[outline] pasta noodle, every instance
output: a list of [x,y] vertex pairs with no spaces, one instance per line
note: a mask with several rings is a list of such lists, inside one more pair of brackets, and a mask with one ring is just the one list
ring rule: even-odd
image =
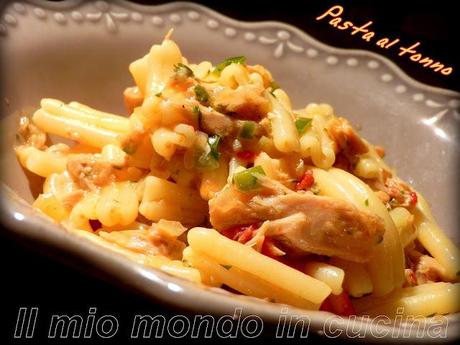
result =
[[[273,285],[281,287],[296,295],[316,304],[320,304],[327,296],[331,290],[327,285],[318,280],[301,273],[272,259],[266,257],[254,251],[250,248],[232,241],[218,234],[214,229],[194,228],[188,232],[188,241],[192,249],[205,253],[213,258],[221,264],[233,266],[266,280]],[[292,284],[282,286],[284,281],[290,281]],[[246,264],[248,260],[252,262],[251,266]]]
[[[129,117],[101,111],[80,103],[44,98],[30,120],[26,116],[20,120],[15,148],[19,163],[29,172],[44,178],[43,189],[32,205],[42,213],[71,232],[128,259],[180,278],[218,288],[230,288],[245,295],[306,309],[327,311],[342,315],[384,315],[396,317],[401,309],[404,316],[426,316],[458,312],[460,257],[459,250],[437,225],[424,198],[408,184],[399,179],[383,159],[384,151],[360,137],[349,121],[336,115],[331,105],[313,103],[294,111],[291,99],[262,65],[249,65],[245,56],[231,57],[215,65],[208,61],[188,63],[169,32],[161,44],[154,45],[146,55],[128,65],[135,85],[128,86],[123,95]],[[72,141],[67,144],[52,142],[54,135]]]
[[206,203],[202,200],[197,192],[189,188],[180,186],[174,183],[152,176],[148,176],[145,181],[145,184],[142,201],[139,207],[139,212],[148,219],[155,221],[162,219],[173,220],[189,224],[200,224],[204,220],[206,213]]
[[51,134],[54,134],[62,137],[80,142],[96,147],[102,147],[108,144],[117,144],[120,134],[113,131],[91,125],[77,119],[60,117],[49,113],[41,109],[34,113],[33,119],[34,123],[41,129]]
[[344,278],[345,273],[341,268],[323,263],[319,262],[311,262],[306,264],[304,271],[307,274],[327,284],[331,288],[333,295],[340,295],[343,291],[342,286]]
[[460,284],[444,283],[432,283],[405,289],[401,289],[404,291],[397,291],[386,297],[380,298],[365,297],[355,302],[355,307],[359,313],[372,316],[387,315],[393,317],[398,314],[404,316],[424,317],[436,314],[446,314],[456,312],[457,310],[458,297],[460,293]]
[[371,278],[364,265],[336,258],[332,258],[331,263],[335,266],[340,267],[344,272],[343,288],[348,291],[351,296],[356,297],[361,297],[365,295],[369,294],[373,292],[373,284]]
[[415,225],[418,231],[418,239],[433,257],[438,260],[445,269],[449,279],[454,280],[458,279],[460,268],[460,255],[459,250],[452,242],[442,231],[435,222],[428,205],[424,198],[420,197],[415,216]]
[[267,115],[271,122],[272,128],[272,134],[275,147],[281,152],[287,153],[299,151],[299,147],[298,134],[295,127],[291,116],[281,103],[273,95],[269,95],[270,100],[272,103],[273,108],[271,112]]
[[302,308],[315,310],[319,308],[319,305],[316,305],[289,292],[265,281],[253,275],[235,267],[223,266],[205,254],[195,252],[190,246],[184,252],[184,258],[200,270],[200,273],[206,272],[207,276],[206,284],[213,286],[219,286],[222,284],[229,286],[240,292],[250,296],[267,299],[274,302],[285,303]]
[[[380,216],[385,221],[385,234],[382,243],[376,247],[375,252],[368,265],[369,272],[373,281],[373,292],[377,295],[384,295],[392,291],[393,289],[402,285],[404,277],[404,257],[400,239],[394,224],[385,207],[368,186],[354,176],[339,169],[333,168],[330,172],[314,169],[315,175],[318,179],[319,187],[325,194],[347,199],[359,208],[367,207]],[[386,264],[390,260],[390,265]]]

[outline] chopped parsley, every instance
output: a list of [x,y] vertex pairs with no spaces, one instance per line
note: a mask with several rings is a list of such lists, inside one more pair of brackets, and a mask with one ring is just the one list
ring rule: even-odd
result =
[[365,206],[368,207],[369,205],[369,201],[367,198],[364,202]]
[[194,77],[194,73],[193,72],[189,67],[182,63],[177,63],[179,64],[174,65],[174,72],[176,73],[177,77],[181,78]]
[[303,134],[308,127],[311,126],[312,122],[312,120],[313,119],[309,118],[300,117],[296,119],[295,124],[297,131],[299,134]]
[[198,157],[197,163],[198,167],[203,169],[212,170],[219,168],[219,162],[220,154],[218,148],[220,141],[221,137],[217,134],[209,137],[208,142],[209,149],[203,153]]
[[223,69],[231,64],[235,63],[236,64],[245,64],[246,62],[246,57],[242,56],[236,56],[234,57],[230,57],[226,59],[222,62],[217,65],[214,69],[212,73],[218,76],[220,76],[221,73]]
[[210,98],[208,93],[204,87],[198,84],[194,88],[195,96],[197,100],[201,103],[205,104],[209,102],[209,98]]
[[275,90],[280,88],[279,84],[274,80],[272,80],[269,85],[270,88],[272,92],[275,91]]
[[198,127],[201,128],[202,114],[200,109],[199,106],[193,106],[192,111],[197,120],[198,124]]
[[215,134],[215,135],[210,136],[208,139],[208,144],[210,148],[210,153],[214,159],[219,160],[220,156],[220,154],[218,150],[219,143],[221,138],[220,135]]
[[227,270],[230,270],[232,267],[232,265],[227,265],[221,264],[221,266]]
[[272,96],[276,97],[274,93],[275,90],[280,88],[279,87],[279,86],[276,81],[272,80],[269,85],[269,91]]
[[131,155],[135,152],[137,148],[135,144],[131,141],[127,141],[122,147],[122,149],[126,154]]
[[320,191],[320,190],[316,183],[310,188],[310,191],[315,195],[319,195]]
[[239,137],[243,139],[252,139],[254,136],[257,129],[257,123],[253,121],[243,121],[241,128],[239,132]]
[[233,182],[239,190],[244,192],[253,190],[259,187],[258,179],[258,175],[265,175],[264,169],[260,166],[256,166],[245,170],[238,173],[233,176]]
[[184,266],[188,267],[192,267],[192,266],[188,260],[184,259],[182,259],[182,264],[183,262]]

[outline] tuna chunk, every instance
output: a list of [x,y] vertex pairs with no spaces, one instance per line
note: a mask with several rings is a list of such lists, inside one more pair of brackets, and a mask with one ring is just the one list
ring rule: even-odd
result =
[[17,136],[20,145],[21,144],[31,146],[40,149],[44,148],[46,143],[47,138],[45,132],[39,129],[35,124],[31,123],[30,119],[24,116],[20,118],[19,126]]
[[72,178],[78,185],[80,188],[92,190],[98,187],[101,187],[115,180],[114,170],[111,164],[97,159],[90,155],[82,154],[69,159],[67,166],[67,170]]
[[200,128],[205,132],[209,134],[217,134],[221,136],[225,136],[231,133],[233,129],[233,123],[232,119],[225,115],[217,111],[210,107],[200,106],[201,115]]
[[286,218],[284,222],[277,221],[275,226],[271,228],[267,235],[278,241],[285,251],[292,254],[305,254],[312,253],[337,257],[356,262],[365,262],[369,260],[372,254],[374,246],[381,242],[384,232],[384,226],[381,219],[367,211],[360,210],[350,203],[338,199],[322,196],[317,196],[307,192],[303,192],[269,195],[265,196],[242,193],[231,187],[225,189],[209,202],[210,210],[210,222],[219,231],[237,225],[256,223],[262,221]]
[[327,131],[333,141],[337,144],[338,152],[343,152],[347,156],[351,156],[368,152],[368,148],[366,144],[360,137],[353,128],[348,120],[339,117],[332,120],[329,124]]
[[246,86],[241,86],[234,90],[226,88],[224,89],[217,88],[212,91],[212,95],[213,101],[218,110],[226,114],[230,114],[237,119],[250,120],[258,121],[265,117],[270,108],[269,100],[264,97],[264,88],[252,85],[244,85]]

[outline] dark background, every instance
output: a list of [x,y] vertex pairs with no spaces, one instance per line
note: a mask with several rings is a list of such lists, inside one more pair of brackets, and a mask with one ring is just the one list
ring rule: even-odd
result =
[[[253,2],[249,0],[215,1],[206,0],[200,2],[228,16],[243,20],[253,21],[262,20],[276,20],[291,23],[323,42],[339,47],[371,50],[387,56],[414,78],[430,85],[459,90],[460,61],[457,46],[460,42],[458,24],[460,18],[454,1],[409,2],[371,1],[304,1],[302,5],[297,1],[279,0],[274,6],[267,2]],[[48,323],[42,320],[53,313],[79,314],[86,316],[90,307],[96,307],[99,314],[114,314],[120,321],[120,330],[115,338],[101,342],[105,343],[128,342],[129,334],[129,324],[135,314],[143,314],[171,316],[180,311],[144,299],[138,295],[81,272],[75,268],[87,269],[85,263],[74,263],[74,267],[67,266],[65,256],[54,259],[47,256],[47,252],[36,253],[33,242],[28,244],[9,238],[3,230],[0,234],[1,291],[0,312],[0,345],[13,342],[13,335],[18,309],[23,306],[40,308],[35,339],[16,341],[16,343],[63,343],[57,341],[51,342],[46,340],[46,335]],[[346,33],[333,28],[324,21],[319,22],[315,21],[316,17],[334,4],[342,4],[345,9],[343,17],[360,25],[371,19],[374,23],[372,27],[376,33],[390,37],[399,37],[401,41],[410,44],[417,41],[421,42],[420,52],[453,68],[454,72],[449,76],[443,76],[397,55],[397,51],[385,51]],[[265,324],[266,334],[254,340],[258,342],[274,338],[274,329]],[[163,343],[172,339],[148,339],[144,343]],[[319,340],[312,333],[308,339],[301,339],[304,343]],[[75,343],[95,343],[94,339],[73,341]],[[138,1],[136,3],[164,3],[157,1]],[[330,340],[322,338],[321,342],[330,343]]]

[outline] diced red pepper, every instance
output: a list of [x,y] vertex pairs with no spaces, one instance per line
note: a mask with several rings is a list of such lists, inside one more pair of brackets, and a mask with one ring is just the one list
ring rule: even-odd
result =
[[249,241],[253,236],[253,230],[252,225],[241,232],[239,234],[238,238],[238,242],[243,243],[243,244]]
[[312,187],[315,181],[314,178],[313,173],[311,170],[307,170],[304,174],[302,178],[296,185],[296,188],[295,186],[296,191],[303,190],[307,190]]
[[253,237],[255,230],[259,228],[260,224],[256,223],[255,224],[245,225],[238,225],[224,230],[220,233],[228,238],[237,241],[241,243],[245,243],[249,241]]
[[418,200],[417,193],[415,192],[409,192],[410,200],[410,202],[411,206],[415,206],[416,205]]
[[355,312],[349,296],[346,292],[342,292],[340,295],[336,295],[330,294],[320,307],[320,310],[328,311],[341,316],[348,316],[355,315]]
[[321,304],[320,309],[322,311],[324,311],[334,313],[332,305],[328,297],[325,301]]
[[233,240],[236,236],[237,233],[241,231],[244,226],[236,226],[222,230],[221,234],[227,237],[228,238]]
[[252,151],[248,150],[242,150],[244,151],[240,151],[236,152],[236,157],[240,160],[248,162],[253,162],[256,156],[257,156],[257,152]]
[[275,254],[273,250],[274,243],[273,240],[268,237],[265,236],[262,246],[261,251],[261,253],[271,258],[277,259],[280,257],[276,255]]

